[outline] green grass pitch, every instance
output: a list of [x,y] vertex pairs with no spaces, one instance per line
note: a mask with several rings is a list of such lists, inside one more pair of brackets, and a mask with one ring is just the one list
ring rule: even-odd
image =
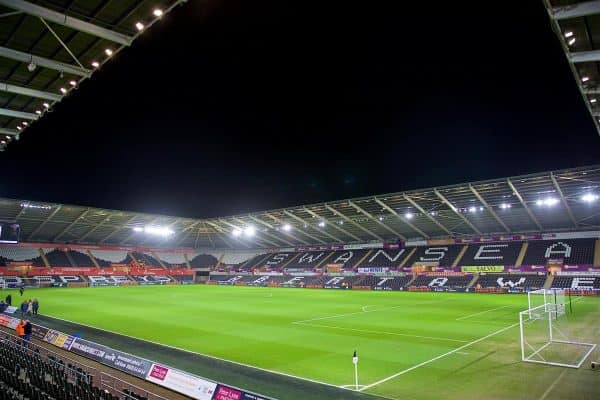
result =
[[[518,312],[527,308],[527,297],[523,295],[351,291],[191,285],[187,286],[149,286],[28,290],[24,296],[39,298],[41,313],[108,330],[270,370],[340,386],[354,385],[354,371],[351,359],[354,349],[359,353],[359,382],[364,392],[394,399],[529,399],[540,400],[563,399],[600,399],[600,372],[591,371],[588,361],[578,370],[520,362]],[[578,298],[568,319],[582,341],[598,342],[600,335],[600,298]],[[597,349],[589,358],[600,359],[600,353]]]

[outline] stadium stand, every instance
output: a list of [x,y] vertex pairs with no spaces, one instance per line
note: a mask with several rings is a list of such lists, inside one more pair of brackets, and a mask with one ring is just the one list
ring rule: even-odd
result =
[[467,287],[472,280],[474,275],[448,276],[435,276],[419,275],[410,286],[421,287],[442,287],[463,288]]
[[221,262],[226,265],[233,266],[240,266],[249,261],[255,258],[260,257],[264,257],[264,253],[240,253],[237,252],[233,253],[224,253]]
[[600,289],[600,276],[587,276],[579,275],[577,276],[555,276],[551,286],[551,288],[564,289]]
[[288,268],[299,268],[310,269],[318,267],[320,265],[324,265],[324,263],[329,263],[329,261],[333,252],[327,251],[314,251],[310,252],[296,253],[298,255],[290,263],[285,266]]
[[344,268],[352,268],[371,250],[366,250],[351,250],[337,251],[330,255],[326,260],[325,264],[342,264]]
[[206,254],[199,254],[194,257],[194,258],[190,260],[190,265],[191,267],[200,268],[205,268],[217,266],[218,260],[214,255]]
[[0,248],[0,258],[6,261],[4,263],[27,261],[31,260],[36,259],[40,256],[39,250],[35,248],[23,247],[7,247],[3,248]]
[[510,288],[539,289],[543,287],[547,279],[547,275],[507,274],[481,274],[475,284],[480,286],[483,288]]
[[137,262],[146,266],[157,267],[159,268],[162,267],[159,261],[157,260],[151,255],[147,253],[134,252],[130,253]]
[[593,264],[594,258],[594,249],[595,239],[583,238],[584,239],[554,240],[530,241],[528,248],[522,263],[524,265],[546,265],[548,259],[563,259],[565,264],[578,265],[589,265]]
[[412,278],[411,276],[395,277],[380,277],[370,275],[366,276],[358,277],[355,282],[353,286],[366,286],[370,287],[375,290],[400,290],[408,285],[408,284]]
[[414,254],[409,258],[405,264],[407,266],[411,266],[416,263],[421,262],[428,262],[439,263],[440,266],[451,266],[456,259],[464,245],[445,245],[441,246],[434,246],[418,247]]
[[394,250],[382,249],[375,249],[370,252],[367,258],[361,261],[357,267],[368,268],[368,267],[383,268],[389,268],[393,269],[397,267],[410,252],[410,249],[405,248],[401,249]]
[[248,270],[254,268],[261,268],[265,267],[270,268],[280,268],[297,255],[293,252],[278,252],[270,255],[266,258],[263,256],[259,256],[242,266],[243,269]]
[[112,264],[122,263],[124,259],[128,257],[127,251],[100,250],[92,250],[90,251],[101,267],[108,267]]
[[[57,249],[43,249],[47,260],[51,267],[71,267],[73,266],[69,260],[67,256],[65,251]],[[39,266],[44,266],[43,264]]]
[[158,258],[166,265],[175,266],[187,266],[185,257],[183,253],[155,253]]
[[503,243],[479,243],[469,245],[466,251],[463,255],[460,261],[460,265],[469,266],[509,265],[515,265],[520,251],[523,244],[523,242],[505,242]]
[[87,253],[85,253],[81,251],[74,250],[70,250],[69,255],[74,264],[75,267],[95,267],[95,266],[92,260]]

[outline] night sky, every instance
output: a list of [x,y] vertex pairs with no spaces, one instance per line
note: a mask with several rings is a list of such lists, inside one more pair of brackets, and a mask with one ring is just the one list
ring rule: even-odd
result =
[[475,2],[394,2],[219,1],[191,1],[168,15],[46,116],[0,155],[3,178],[0,184],[0,196],[194,217],[210,217],[367,195],[593,164],[600,162],[600,139],[586,110],[541,0],[503,3]]

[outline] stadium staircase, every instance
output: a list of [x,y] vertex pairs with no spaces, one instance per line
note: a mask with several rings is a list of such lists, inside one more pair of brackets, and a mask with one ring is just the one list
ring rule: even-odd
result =
[[152,252],[150,253],[153,258],[156,259],[160,266],[165,269],[169,269],[168,268],[163,262],[157,255],[155,252]]
[[404,257],[400,264],[399,263],[398,268],[400,268],[404,267],[405,263],[410,259],[417,250],[417,247],[413,247],[412,249],[406,257]]
[[464,255],[468,248],[468,245],[464,245],[462,249],[460,251],[458,255],[452,264],[452,267],[455,267],[459,265],[460,261]]
[[547,289],[551,288],[554,281],[554,275],[548,275],[548,276],[545,283],[543,287],[543,289]]
[[417,274],[413,274],[412,278],[406,283],[405,287],[410,287],[415,280],[416,280],[418,276]]
[[280,269],[282,270],[284,269],[290,264],[294,261],[301,256],[302,253],[299,252],[294,255],[296,256],[291,257],[286,263],[282,265]]
[[524,258],[527,252],[527,250],[529,246],[529,242],[524,242],[518,255],[517,259],[515,263],[515,266],[521,266]]
[[354,269],[358,268],[359,264],[360,266],[364,260],[365,260],[372,254],[373,250],[370,250],[366,252],[366,253],[359,261],[355,263],[352,267]]
[[595,243],[594,262],[593,260],[594,265],[600,265],[600,239],[597,239]]
[[88,255],[95,267],[100,269],[101,267],[93,255],[90,250],[86,250],[86,254]]
[[44,264],[47,268],[51,268],[51,266],[43,250],[41,248],[39,249],[38,250],[41,258],[44,263]]
[[191,266],[187,253],[184,253],[184,257],[185,263],[187,267],[187,268],[191,268]]
[[469,283],[466,287],[469,288],[473,287],[479,278],[479,274],[477,273],[475,273],[472,280]]
[[336,252],[331,252],[322,259],[318,264],[317,262],[316,268],[320,268],[322,266],[326,264],[327,260],[331,258],[335,253]]

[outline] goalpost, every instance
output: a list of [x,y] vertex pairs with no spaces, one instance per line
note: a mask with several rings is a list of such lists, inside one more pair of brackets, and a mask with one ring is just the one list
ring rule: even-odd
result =
[[579,368],[595,348],[596,344],[581,342],[571,338],[567,333],[571,324],[565,313],[565,290],[549,289],[542,289],[528,293],[528,309],[519,313],[520,336],[522,361],[572,368]]

